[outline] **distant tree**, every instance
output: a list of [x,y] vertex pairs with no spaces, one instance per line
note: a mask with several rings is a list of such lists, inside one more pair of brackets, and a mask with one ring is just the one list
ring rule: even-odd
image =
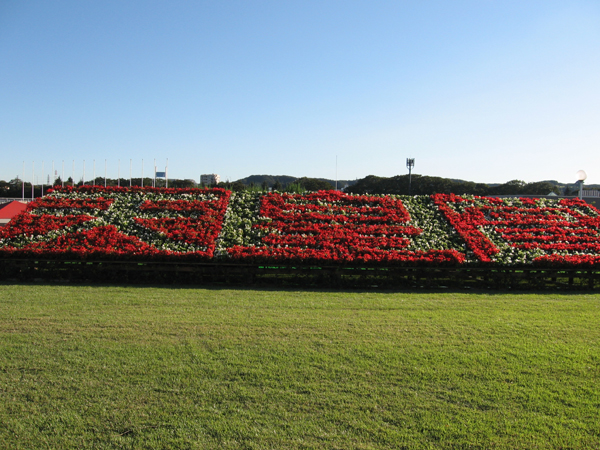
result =
[[509,182],[495,186],[491,188],[489,194],[492,195],[516,195],[523,194],[523,191],[526,184],[523,180],[511,180]]
[[[411,176],[410,185],[410,193],[413,195],[429,195],[437,193],[453,193],[458,195],[465,194],[487,195],[488,191],[488,186],[484,184],[452,180],[447,178],[424,176],[416,174]],[[409,195],[409,175],[403,175],[387,178],[371,175],[359,180],[344,191],[359,194],[386,194]]]
[[551,193],[559,194],[560,190],[557,186],[547,181],[537,182],[529,183],[524,186],[522,194],[525,195],[548,195]]
[[246,186],[242,183],[237,181],[232,183],[231,184],[231,190],[235,192],[242,192],[246,190]]
[[376,194],[379,189],[379,185],[381,184],[382,178],[374,175],[371,175],[359,180],[354,184],[346,189],[346,192],[350,193],[359,194]]
[[268,191],[269,187],[269,183],[266,181],[268,180],[264,180],[261,185],[262,190],[264,191]]
[[286,186],[285,191],[289,193],[296,193],[300,194],[305,192],[306,190],[302,184],[294,182],[295,183],[291,183]]
[[196,183],[195,180],[189,179],[169,179],[169,187],[172,188],[192,188],[196,187]]
[[[21,180],[17,177],[8,182],[4,181],[0,181],[0,197],[13,197],[13,198],[22,196],[22,191],[23,185]],[[31,185],[29,185],[29,193],[31,190]]]
[[578,196],[579,194],[579,185],[575,184],[569,184],[565,186],[563,194],[565,196]]
[[333,185],[326,181],[313,178],[303,177],[295,181],[304,187],[308,191],[331,190],[335,189]]
[[0,197],[12,197],[9,194],[11,190],[11,186],[10,184],[3,180],[1,180],[0,183]]
[[484,196],[488,195],[489,191],[489,186],[483,183],[472,183],[474,184],[472,193],[471,194],[475,195]]
[[273,190],[276,191],[280,191],[284,188],[283,187],[281,183],[278,179],[276,179],[272,187]]

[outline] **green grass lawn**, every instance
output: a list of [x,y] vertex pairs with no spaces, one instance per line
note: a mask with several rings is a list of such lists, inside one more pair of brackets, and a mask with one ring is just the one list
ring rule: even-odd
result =
[[551,294],[362,292],[42,285],[1,284],[0,289],[0,449],[79,448],[371,449],[504,448],[600,449],[600,294]]

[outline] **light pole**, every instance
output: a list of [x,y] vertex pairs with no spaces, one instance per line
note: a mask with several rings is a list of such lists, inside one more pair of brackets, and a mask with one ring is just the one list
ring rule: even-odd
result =
[[407,158],[406,163],[406,165],[409,171],[409,195],[411,195],[411,171],[415,164],[415,162],[414,158]]
[[579,170],[576,174],[578,179],[579,187],[579,198],[582,199],[583,189],[583,185],[584,181],[587,177],[587,175],[585,171],[583,170]]

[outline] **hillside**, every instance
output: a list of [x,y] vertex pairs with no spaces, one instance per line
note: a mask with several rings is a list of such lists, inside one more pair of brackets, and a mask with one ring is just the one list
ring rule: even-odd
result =
[[[273,187],[278,182],[284,187],[298,180],[303,177],[296,177],[285,175],[252,175],[235,181],[241,183],[249,187],[252,184],[260,186],[265,182],[267,183],[269,187]],[[341,189],[347,186],[353,185],[358,180],[337,180],[337,186]],[[313,179],[326,182],[334,186],[336,185],[336,181],[334,180],[323,178],[315,178]]]
[[[537,182],[527,183],[517,180],[512,180],[505,183],[478,183],[460,179],[437,177],[413,174],[412,179],[413,194],[430,194],[436,192],[451,192],[463,194],[490,195],[506,194],[545,195],[553,191],[558,194],[574,195],[578,188],[577,183],[565,183],[554,180],[545,180]],[[408,194],[408,175],[400,175],[393,177],[382,177],[370,175],[361,179],[351,180],[337,180],[338,189],[352,188],[348,191],[359,193],[387,193]],[[254,185],[261,186],[265,181],[271,189],[277,182],[283,188],[301,179],[302,178],[286,175],[252,175],[235,181],[246,186]],[[310,178],[312,179],[326,182],[333,186],[337,185],[335,180],[320,178]],[[585,189],[600,189],[600,185],[594,184],[586,184]]]

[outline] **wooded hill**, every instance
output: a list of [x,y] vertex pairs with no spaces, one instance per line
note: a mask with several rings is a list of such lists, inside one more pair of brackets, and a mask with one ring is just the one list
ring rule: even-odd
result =
[[[410,195],[429,195],[437,193],[453,193],[458,195],[469,194],[484,196],[489,195],[533,195],[542,196],[553,193],[560,195],[577,195],[579,185],[562,183],[552,180],[528,183],[518,180],[513,180],[503,184],[491,183],[478,183],[461,180],[412,174]],[[222,182],[217,186],[236,191],[242,191],[247,189],[289,191],[314,191],[335,189],[336,180],[320,178],[298,177],[283,175],[252,175],[234,182]],[[362,194],[392,194],[409,195],[409,176],[381,177],[371,175],[357,180],[337,180],[337,188],[349,193]],[[17,178],[8,182],[0,180],[0,197],[21,197],[23,188],[20,180]],[[169,187],[185,188],[198,186],[194,180],[169,179]],[[129,186],[130,179],[107,179],[107,186]],[[148,186],[154,181],[150,178],[135,179],[130,180],[135,187],[141,185]],[[25,182],[25,195],[28,199],[31,195],[31,183]],[[104,178],[97,177],[95,183],[89,180],[86,184],[104,185]],[[36,198],[42,195],[41,184],[34,187]],[[586,184],[586,189],[600,189],[600,185]],[[157,179],[157,186],[164,186],[165,180]],[[58,186],[62,183],[59,177],[53,184]],[[70,185],[73,181],[69,178],[66,183]],[[75,185],[81,185],[83,181],[78,181]],[[44,191],[50,186],[46,185]]]
[[375,194],[426,195],[438,193],[452,193],[460,195],[467,194],[484,196],[491,195],[537,195],[562,194],[561,189],[556,185],[548,181],[528,183],[518,180],[513,180],[503,184],[494,185],[436,177],[417,175],[413,175],[409,185],[409,175],[402,175],[388,178],[371,175],[357,181],[345,191],[360,194]]
[[[251,175],[251,176],[238,180],[234,183],[240,183],[246,186],[253,186],[270,188],[276,190],[282,190],[293,184],[300,184],[307,190],[314,191],[321,190],[334,189],[336,185],[336,181],[331,179],[302,177],[300,178],[284,175]],[[337,185],[338,189],[342,189],[357,182],[357,180],[337,180]]]
[[[413,174],[411,178],[410,195],[427,195],[438,193],[468,194],[485,196],[490,195],[548,195],[552,193],[560,195],[576,195],[579,187],[575,184],[567,184],[552,180],[528,183],[518,180],[512,180],[504,184],[492,183],[478,183],[462,180]],[[337,180],[338,188],[350,193],[363,194],[390,194],[409,195],[409,175],[400,175],[393,177],[379,177],[372,174],[364,178],[356,180]],[[248,187],[251,186],[284,190],[292,184],[302,185],[306,190],[315,191],[321,189],[333,189],[336,181],[328,179],[303,177],[299,178],[283,175],[253,175],[234,182]],[[588,189],[599,188],[599,185],[586,185]]]

